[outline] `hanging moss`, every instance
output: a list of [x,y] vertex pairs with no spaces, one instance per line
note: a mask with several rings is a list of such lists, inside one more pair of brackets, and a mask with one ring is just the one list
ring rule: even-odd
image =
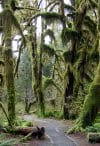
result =
[[96,75],[93,82],[90,87],[89,92],[85,99],[83,107],[82,112],[81,112],[76,124],[73,128],[68,131],[68,133],[77,132],[83,130],[83,128],[84,128],[89,125],[91,125],[94,121],[97,114],[98,109],[100,105],[100,62],[97,69]]
[[54,81],[52,78],[46,78],[44,81],[43,90],[44,90],[49,86],[54,85],[52,86],[56,87],[57,90],[61,93],[62,93],[61,89],[59,87]]
[[51,39],[53,39],[55,42],[55,38],[54,33],[51,29],[47,29],[44,35],[44,36],[49,35]]
[[92,33],[94,35],[98,34],[97,33],[97,25],[95,21],[88,16],[85,16],[85,18],[83,22],[86,27],[88,27],[88,28]]
[[91,4],[92,8],[97,8],[98,7],[98,3],[94,0],[89,0],[90,2],[90,6]]
[[26,44],[25,38],[23,34],[23,32],[18,21],[11,10],[7,8],[5,9],[4,10],[4,11],[0,13],[0,16],[2,29],[6,29],[6,25],[5,27],[6,23],[5,19],[6,20],[5,18],[7,18],[5,17],[9,18],[9,23],[11,21],[13,26],[19,31],[22,37],[24,45]]
[[66,63],[70,63],[71,61],[71,51],[70,50],[63,53],[63,55],[64,59]]
[[0,60],[0,65],[4,66],[4,61]]
[[3,78],[3,76],[0,72],[0,86],[2,86],[4,81]]
[[61,22],[63,18],[62,15],[59,14],[55,12],[45,12],[47,13],[42,13],[41,15],[44,19],[49,20],[55,21],[56,20],[61,20]]
[[47,52],[49,56],[51,56],[55,55],[56,51],[55,53],[55,50],[48,45],[47,44],[43,44],[43,50],[46,54]]
[[79,33],[75,30],[71,28],[64,28],[62,31],[61,36],[62,42],[65,46],[69,41],[69,40],[73,40],[74,38],[74,40],[78,38],[79,37]]
[[67,10],[73,12],[71,11],[75,11],[75,9],[72,5],[64,4],[64,8],[67,9]]

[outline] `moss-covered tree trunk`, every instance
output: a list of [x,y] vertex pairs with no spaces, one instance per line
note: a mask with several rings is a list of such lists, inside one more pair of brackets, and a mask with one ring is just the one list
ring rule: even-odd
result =
[[[75,126],[67,132],[70,133],[71,133],[75,132],[80,131],[87,126],[92,124],[93,123],[95,119],[97,114],[100,107],[100,60],[99,62],[96,73],[95,74],[94,79],[90,86],[89,91],[85,99],[82,111],[81,111],[78,119]],[[99,5],[98,10],[98,34],[97,36],[99,40],[100,36],[100,1],[98,1],[98,7]],[[97,49],[99,49],[99,57],[100,55],[100,48],[96,48]],[[99,43],[98,47],[100,46],[100,45]]]
[[44,29],[45,25],[44,24],[44,20],[42,20],[42,28],[41,39],[40,52],[39,66],[39,76],[38,80],[39,78],[38,82],[38,86],[39,84],[38,89],[38,102],[40,109],[39,107],[39,111],[42,116],[45,115],[45,103],[43,93],[42,83],[42,79],[43,65],[42,59],[43,55],[43,49],[44,39],[44,35],[43,35],[45,27]]
[[[5,67],[6,83],[8,95],[8,114],[10,121],[10,122],[13,126],[14,123],[15,117],[15,94],[14,79],[14,68],[13,55],[12,51],[11,38],[12,20],[12,19],[9,14],[9,12],[7,15],[7,12],[4,18],[5,19],[4,22],[4,38],[5,48],[4,53]],[[6,0],[8,1],[5,1],[5,7],[7,6],[7,9],[10,9],[10,1]],[[5,12],[5,8],[4,9]]]
[[88,95],[86,96],[83,107],[82,112],[80,112],[80,115],[75,126],[76,127],[73,127],[70,131],[69,129],[69,133],[80,131],[87,126],[92,124],[95,119],[96,116],[100,105],[100,63],[99,63],[96,73],[96,74],[92,83],[91,84]]
[[39,54],[38,55],[37,48],[37,41],[36,30],[37,20],[35,20],[35,25],[31,27],[34,27],[32,28],[31,28],[31,32],[29,33],[34,32],[34,34],[32,34],[30,40],[31,38],[31,52],[30,50],[31,54],[32,68],[32,86],[34,93],[35,99],[36,97],[37,104],[37,108],[40,114],[43,115],[44,115],[45,111],[44,113],[45,110],[44,105],[44,101],[42,87],[42,58],[43,48],[43,44],[44,40],[43,39],[43,34],[41,37],[41,42]]
[[97,71],[93,82],[90,87],[89,92],[84,102],[84,104],[82,114],[80,114],[79,122],[83,128],[87,126],[87,125],[91,125],[93,122],[96,116],[98,109],[100,105],[100,63],[99,63]]
[[[94,79],[90,87],[88,94],[85,99],[82,112],[79,117],[77,125],[77,127],[81,127],[84,128],[89,125],[91,125],[94,121],[98,112],[98,110],[100,106],[100,60],[98,66],[96,73],[95,72],[95,76]],[[98,39],[100,38],[99,34],[100,35],[99,31],[100,33],[100,1],[98,1],[98,7],[99,5],[98,10],[98,36],[97,34]],[[99,54],[100,52],[100,48],[96,48],[99,49]],[[98,45],[99,47],[100,45],[100,44]]]
[[3,52],[3,48],[4,47],[0,46],[0,101],[2,101],[3,90],[4,78],[4,61]]
[[[68,81],[67,84],[65,83],[64,99],[63,114],[64,119],[69,119],[69,106],[71,102],[71,99],[70,99],[73,94],[74,81],[74,77],[73,72],[71,68],[72,64],[73,65],[75,58],[76,43],[77,42],[72,40],[72,47],[71,51],[70,55],[71,53],[70,60],[70,65],[68,65],[67,71],[68,69],[67,73],[67,77]],[[62,19],[63,25],[63,29],[67,28],[66,27],[66,23],[64,9],[64,0],[61,0],[61,14],[63,17],[63,21]],[[68,63],[67,61],[66,63]]]
[[39,73],[38,68],[38,60],[37,47],[37,43],[36,28],[37,20],[35,20],[35,25],[31,27],[33,27],[34,28],[30,30],[34,32],[33,36],[32,34],[31,37],[31,52],[30,50],[31,54],[32,68],[32,88],[34,92],[34,95],[38,103],[38,96],[37,92],[39,91],[37,91],[38,85],[38,71]]

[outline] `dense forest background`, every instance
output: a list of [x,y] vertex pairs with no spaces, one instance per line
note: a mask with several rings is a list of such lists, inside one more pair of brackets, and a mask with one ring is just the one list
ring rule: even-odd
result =
[[0,0],[0,70],[0,105],[1,109],[0,122],[2,125],[5,123],[12,127],[16,124],[16,120],[19,115],[27,113],[28,114],[36,114],[41,117],[46,117],[62,119],[73,120],[77,119],[75,126],[70,129],[68,133],[74,132],[81,131],[88,126],[92,127],[95,122],[99,120],[94,128],[100,130],[100,68],[100,0],[24,0]]

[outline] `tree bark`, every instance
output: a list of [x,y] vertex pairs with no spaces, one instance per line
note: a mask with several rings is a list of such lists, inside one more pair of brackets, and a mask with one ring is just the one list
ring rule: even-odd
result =
[[[4,55],[5,67],[6,83],[8,95],[8,116],[11,124],[13,125],[15,120],[15,93],[14,78],[14,68],[13,55],[11,45],[11,38],[12,22],[12,17],[11,19],[10,15],[6,15],[4,19],[5,19],[4,22],[4,40],[5,44]],[[5,5],[4,9],[5,11],[6,5],[10,10],[10,1],[6,0],[5,0]]]

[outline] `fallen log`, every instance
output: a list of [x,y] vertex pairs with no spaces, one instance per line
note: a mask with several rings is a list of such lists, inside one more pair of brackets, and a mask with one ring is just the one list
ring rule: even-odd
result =
[[45,128],[43,127],[39,128],[38,126],[36,127],[28,127],[22,128],[14,129],[11,133],[18,135],[28,136],[26,135],[28,135],[33,138],[37,138],[36,137],[40,139],[42,137],[45,135]]
[[87,137],[89,142],[91,142],[100,143],[100,133],[88,133]]
[[9,133],[17,135],[22,135],[26,137],[27,139],[28,137],[41,139],[41,137],[45,136],[45,128],[43,127],[39,128],[38,126],[36,127],[30,127],[20,128],[10,129],[9,127],[5,128],[4,127],[0,125],[0,133]]

